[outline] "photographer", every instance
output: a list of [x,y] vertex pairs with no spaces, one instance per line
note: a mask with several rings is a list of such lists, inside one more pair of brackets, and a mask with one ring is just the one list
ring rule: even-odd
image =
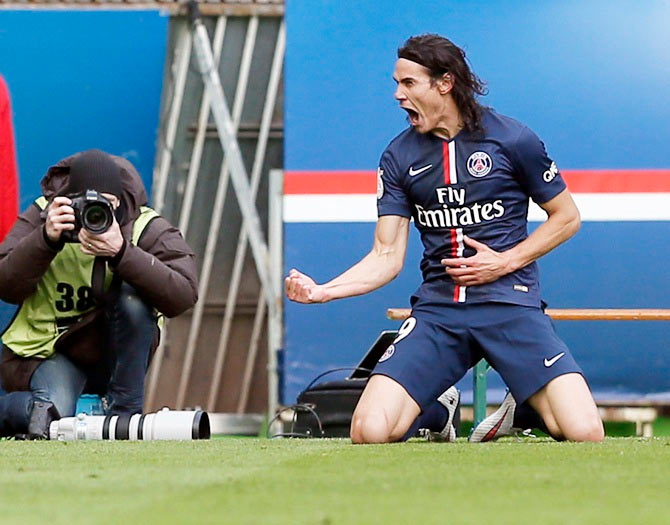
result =
[[142,412],[145,375],[151,355],[158,345],[162,316],[176,316],[194,305],[197,299],[197,282],[194,255],[178,230],[146,205],[147,194],[139,175],[127,160],[96,150],[90,150],[67,158],[50,168],[41,183],[43,195],[22,214],[0,247],[0,300],[20,305],[14,319],[4,331],[0,375],[6,395],[0,397],[0,436],[23,434],[30,438],[46,437],[49,424],[54,418],[74,415],[77,400],[83,392],[102,394],[107,413],[113,415]]

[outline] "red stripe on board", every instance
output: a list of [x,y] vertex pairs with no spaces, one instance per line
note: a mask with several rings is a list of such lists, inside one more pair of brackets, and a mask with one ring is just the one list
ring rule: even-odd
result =
[[450,175],[450,162],[449,147],[449,143],[445,141],[442,141],[443,157],[443,164],[444,180],[445,184],[451,184]]
[[670,170],[660,170],[566,170],[561,173],[571,192],[576,193],[643,193],[670,192]]
[[[561,172],[572,193],[670,193],[670,169],[650,170],[565,170]],[[284,194],[376,194],[376,172],[372,171],[286,171],[284,181]],[[445,168],[445,180],[448,180],[448,168]]]
[[284,194],[375,194],[377,190],[376,177],[376,172],[350,171],[295,171],[284,173]]

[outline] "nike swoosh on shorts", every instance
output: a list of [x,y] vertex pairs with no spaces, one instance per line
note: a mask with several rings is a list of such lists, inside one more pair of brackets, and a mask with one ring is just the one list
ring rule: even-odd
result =
[[566,352],[562,352],[550,359],[544,359],[544,366],[548,368],[549,367],[550,367],[566,354],[564,353]]

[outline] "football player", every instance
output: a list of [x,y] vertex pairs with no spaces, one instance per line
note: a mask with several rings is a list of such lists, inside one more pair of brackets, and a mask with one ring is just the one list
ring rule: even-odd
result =
[[[469,68],[464,51],[443,36],[429,34],[412,37],[399,49],[393,77],[397,85],[395,98],[408,117],[409,125],[383,152],[378,172],[378,218],[372,250],[362,260],[331,281],[321,285],[293,268],[284,282],[289,299],[303,303],[317,303],[364,294],[381,287],[397,276],[403,266],[411,218],[419,231],[425,252],[420,266],[424,280],[411,299],[412,312],[377,365],[352,417],[351,436],[354,443],[377,443],[399,441],[415,435],[418,428],[431,429],[446,440],[454,440],[453,417],[459,394],[452,386],[483,357],[502,375],[511,392],[499,410],[480,424],[471,435],[471,441],[487,441],[510,433],[517,427],[542,427],[558,440],[601,441],[604,436],[602,422],[584,375],[564,343],[558,338],[541,300],[536,260],[573,236],[580,227],[580,215],[557,167],[534,132],[521,123],[480,104],[476,96],[485,94],[484,84]],[[529,235],[526,226],[530,198],[547,213],[548,219]]]

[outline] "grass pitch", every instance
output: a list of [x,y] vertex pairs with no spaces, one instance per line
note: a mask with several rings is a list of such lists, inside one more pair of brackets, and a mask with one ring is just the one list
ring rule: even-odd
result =
[[506,440],[487,444],[470,444],[463,440],[448,445],[414,440],[404,444],[355,446],[347,440],[280,440],[229,438],[189,442],[0,442],[0,520],[4,523],[162,523],[279,523],[296,524],[383,523],[387,524],[476,523],[668,523],[670,504],[670,438],[608,438],[604,444],[558,443],[543,439]]

